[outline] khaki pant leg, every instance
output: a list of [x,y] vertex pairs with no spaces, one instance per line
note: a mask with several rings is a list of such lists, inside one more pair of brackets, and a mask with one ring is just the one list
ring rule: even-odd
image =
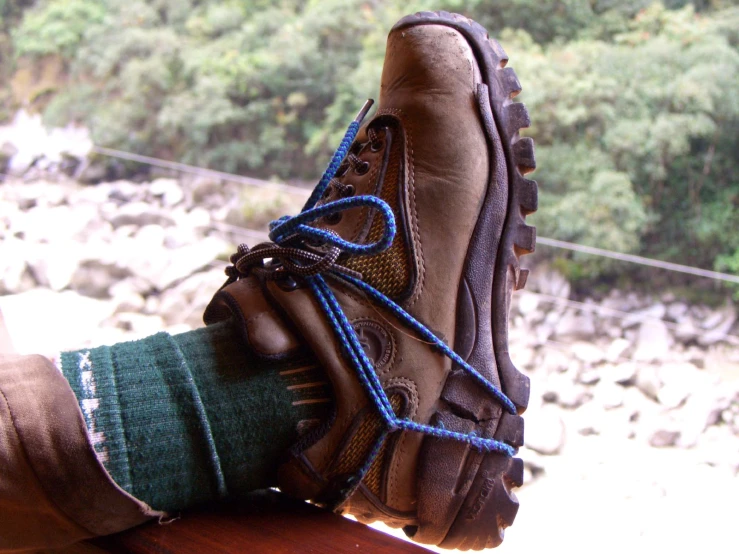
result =
[[72,389],[54,365],[41,356],[0,356],[0,553],[63,546],[87,538],[121,531],[163,514],[134,499],[113,482],[99,461],[89,440],[83,417]]

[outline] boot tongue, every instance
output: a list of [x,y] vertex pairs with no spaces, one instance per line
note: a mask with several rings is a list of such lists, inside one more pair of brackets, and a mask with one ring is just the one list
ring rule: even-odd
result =
[[[361,167],[355,163],[353,167],[345,159],[335,179],[341,186],[330,185],[317,205],[327,204],[348,196],[371,195],[383,200],[393,209],[397,230],[396,236],[390,248],[377,254],[364,256],[344,254],[338,259],[339,263],[362,274],[363,280],[387,296],[397,300],[409,294],[413,284],[411,265],[411,253],[407,243],[405,223],[409,219],[402,211],[401,198],[405,197],[402,162],[403,158],[401,133],[396,120],[382,116],[375,119],[360,130],[349,154],[361,161]],[[340,217],[319,219],[313,226],[337,234],[348,241],[360,244],[368,244],[380,241],[385,231],[384,220],[380,214],[366,206],[345,210]]]
[[[368,181],[369,189],[365,193],[357,190],[357,194],[372,194],[384,200],[391,208],[395,217],[397,231],[396,236],[390,248],[380,253],[370,256],[350,256],[343,262],[346,266],[363,274],[363,280],[390,298],[401,299],[410,294],[414,282],[411,262],[412,254],[408,244],[405,223],[409,219],[402,211],[405,207],[400,203],[406,192],[403,180],[404,172],[402,166],[403,157],[401,135],[393,124],[382,125],[375,119],[376,142],[383,144],[375,155],[376,159],[369,173],[371,177]],[[366,245],[381,239],[385,230],[382,218],[376,212],[365,210],[365,220],[357,238]],[[366,150],[372,149],[367,145]]]

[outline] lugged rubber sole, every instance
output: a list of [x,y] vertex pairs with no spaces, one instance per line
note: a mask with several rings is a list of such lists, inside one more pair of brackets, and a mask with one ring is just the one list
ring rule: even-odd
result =
[[[508,353],[508,317],[512,290],[524,287],[528,271],[520,268],[519,257],[534,251],[535,229],[525,224],[525,216],[537,210],[537,184],[523,176],[535,168],[533,140],[519,137],[519,129],[530,126],[528,114],[523,105],[511,101],[522,90],[514,71],[506,66],[507,57],[502,48],[481,25],[463,16],[442,11],[419,13],[405,17],[394,26],[393,30],[420,25],[443,25],[458,31],[469,43],[479,66],[483,83],[478,89],[478,101],[490,152],[490,173],[487,193],[467,253],[467,259],[458,295],[455,351],[493,383],[498,384],[517,408],[518,415],[503,412],[495,400],[461,369],[453,368],[442,391],[440,406],[431,423],[451,430],[491,437],[517,448],[523,444],[523,414],[529,401],[529,379],[515,368]],[[519,505],[512,488],[521,486],[523,479],[522,460],[495,453],[478,453],[461,443],[426,437],[419,460],[418,499],[418,525],[406,527],[405,532],[417,541],[461,550],[490,548],[502,543],[505,528],[513,523]]]

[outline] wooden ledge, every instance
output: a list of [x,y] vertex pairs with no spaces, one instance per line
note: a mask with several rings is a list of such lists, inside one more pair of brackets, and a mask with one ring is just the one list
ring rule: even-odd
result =
[[301,554],[313,552],[322,554],[365,553],[427,553],[425,549],[301,501],[295,500],[274,491],[261,491],[247,501],[187,512],[179,519],[166,524],[154,522],[118,534],[89,541],[88,545],[106,552],[144,554],[193,553],[240,553]]

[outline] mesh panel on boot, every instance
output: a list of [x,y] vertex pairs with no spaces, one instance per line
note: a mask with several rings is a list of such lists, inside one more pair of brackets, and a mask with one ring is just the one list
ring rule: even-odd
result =
[[[353,256],[344,262],[346,266],[361,273],[364,281],[390,297],[397,297],[407,291],[411,278],[410,253],[406,247],[402,229],[399,225],[398,233],[389,249],[379,254],[372,256]],[[391,206],[397,223],[403,221],[399,200],[399,178],[401,174],[401,161],[402,149],[399,140],[394,140],[384,181],[378,196],[384,200]],[[384,226],[382,218],[374,216],[366,243],[376,242],[381,238],[384,231]]]
[[[383,426],[380,416],[375,411],[370,411],[365,415],[363,420],[351,438],[338,463],[332,472],[332,475],[353,474],[364,464],[370,452],[380,436]],[[363,481],[366,485],[369,477],[372,481],[370,489],[375,495],[379,494],[381,475],[381,470],[384,464],[387,440],[385,441]],[[390,395],[390,404],[397,414],[404,402],[403,396],[399,394]]]

